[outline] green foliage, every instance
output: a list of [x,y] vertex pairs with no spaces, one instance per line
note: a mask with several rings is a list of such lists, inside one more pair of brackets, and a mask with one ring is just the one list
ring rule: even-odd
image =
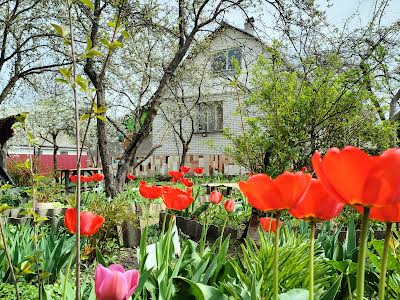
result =
[[[16,271],[17,277],[25,279],[28,282],[35,280],[38,268],[41,275],[42,282],[53,283],[57,280],[59,272],[64,268],[71,251],[73,242],[73,236],[70,237],[65,234],[62,234],[53,229],[49,229],[41,226],[37,234],[38,251],[35,250],[35,240],[32,238],[34,230],[30,223],[26,223],[18,226],[8,225],[4,226],[5,234],[10,253],[12,263]],[[5,258],[5,252],[3,246],[0,250],[0,277],[3,282],[11,282],[11,277],[8,264]]]
[[[259,248],[253,240],[247,240],[242,247],[243,256],[237,260],[231,262],[234,272],[236,276],[235,280],[222,285],[236,298],[241,299],[250,299],[254,288],[258,299],[272,299],[273,253],[273,240],[270,235],[266,236],[263,232],[260,232],[260,244]],[[286,293],[294,289],[299,288],[307,289],[309,280],[307,271],[308,262],[309,242],[302,236],[296,236],[292,231],[286,231],[282,238],[282,242],[280,246],[279,275],[280,291]],[[336,279],[333,268],[324,263],[323,251],[319,245],[316,245],[314,266],[315,278],[314,288],[316,297],[321,297],[329,289],[331,285]],[[234,287],[239,285],[244,287],[240,289]],[[254,287],[254,282],[258,284]]]
[[380,122],[377,117],[376,111],[370,100],[372,96],[360,78],[362,75],[359,69],[345,67],[340,58],[333,54],[328,54],[319,60],[307,57],[298,68],[287,63],[277,47],[271,50],[267,57],[260,58],[253,72],[253,91],[248,98],[239,109],[246,121],[246,131],[239,135],[235,132],[226,132],[227,137],[234,143],[227,148],[227,153],[233,156],[237,162],[255,172],[266,172],[272,175],[276,175],[293,166],[300,168],[304,165],[309,165],[310,155],[316,150],[325,150],[331,147],[342,147],[348,144],[364,147],[374,151],[379,151],[394,144],[395,128],[391,123]]
[[94,247],[98,247],[103,252],[112,252],[117,244],[113,241],[119,241],[118,225],[119,227],[125,222],[129,222],[135,224],[138,222],[138,216],[135,211],[133,203],[133,193],[128,191],[129,192],[121,193],[113,199],[108,199],[104,193],[97,193],[89,192],[82,195],[84,205],[86,206],[88,210],[105,218],[105,222],[96,235],[89,238],[90,244]]

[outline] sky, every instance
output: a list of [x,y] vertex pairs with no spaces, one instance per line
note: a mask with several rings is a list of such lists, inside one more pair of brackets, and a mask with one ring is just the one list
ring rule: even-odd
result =
[[[375,0],[315,0],[321,11],[325,11],[329,23],[334,24],[338,27],[341,28],[350,17],[352,21],[348,24],[349,28],[356,27],[360,27],[360,24],[364,25],[370,19],[374,6]],[[382,21],[383,25],[388,24],[400,19],[400,0],[392,0],[386,10],[386,18]],[[256,22],[255,24],[256,28],[262,26],[266,23],[268,24],[268,10],[269,8],[266,4],[266,8],[263,13],[258,7],[254,15],[249,14],[249,16],[253,16]],[[226,17],[227,21],[240,28],[243,28],[245,18],[243,14],[237,11]],[[358,10],[358,16],[353,14]]]
[[[359,17],[354,18],[354,22],[362,22],[368,20],[369,14],[373,7],[375,1],[371,0],[330,0],[329,2],[326,0],[317,0],[317,2],[323,10],[326,10],[328,20],[339,25],[343,25],[346,19],[348,18],[359,8],[360,13]],[[400,0],[392,0],[390,4],[387,9],[387,21],[392,22],[399,19],[400,13]],[[327,3],[329,3],[333,6],[327,7]]]

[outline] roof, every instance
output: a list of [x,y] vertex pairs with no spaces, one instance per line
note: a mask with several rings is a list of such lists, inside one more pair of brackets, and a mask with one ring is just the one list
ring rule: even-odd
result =
[[224,21],[223,21],[219,23],[221,24],[220,25],[214,32],[213,31],[209,37],[211,37],[211,38],[220,31],[226,28],[232,29],[233,30],[238,31],[254,39],[263,44],[265,43],[260,39],[260,38],[249,32],[245,30],[232,25]]

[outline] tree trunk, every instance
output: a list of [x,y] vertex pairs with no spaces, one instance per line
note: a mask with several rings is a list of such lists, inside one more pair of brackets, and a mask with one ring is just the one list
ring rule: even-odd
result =
[[57,144],[57,134],[52,134],[53,146],[53,172],[56,183],[59,183],[59,178],[57,175],[58,164],[58,160],[57,153],[59,148]]
[[6,171],[7,170],[7,166],[6,162],[7,158],[6,144],[4,143],[5,144],[0,144],[0,168],[1,168]]
[[[107,130],[107,126],[105,122],[97,118],[97,133],[100,157],[103,170],[103,174],[105,175],[105,183],[106,193],[108,197],[114,197],[118,194],[119,190],[116,186],[115,183],[114,175],[112,167],[112,158],[109,151],[108,143]],[[99,87],[101,88],[97,87],[97,93],[96,91],[97,99],[97,103],[98,107],[106,105],[105,94],[103,86]]]
[[189,150],[189,144],[185,143],[183,143],[182,146],[182,152],[180,162],[180,166],[184,166],[185,165],[186,157],[187,154]]

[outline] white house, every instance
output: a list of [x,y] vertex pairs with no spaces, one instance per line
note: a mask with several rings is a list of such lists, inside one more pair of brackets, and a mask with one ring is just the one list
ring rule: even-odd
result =
[[195,47],[194,51],[185,59],[179,73],[164,92],[160,111],[153,121],[152,134],[152,145],[163,145],[155,151],[153,156],[146,161],[135,172],[140,175],[166,174],[168,170],[177,169],[182,153],[182,143],[179,138],[179,132],[186,140],[192,135],[187,154],[185,164],[195,167],[204,167],[207,174],[217,171],[229,174],[239,173],[240,168],[233,165],[232,159],[224,154],[224,149],[230,142],[223,136],[223,130],[228,129],[234,132],[239,132],[243,131],[240,115],[235,112],[239,104],[247,95],[231,84],[235,77],[245,89],[251,89],[250,79],[252,68],[260,55],[264,53],[265,44],[253,34],[252,20],[248,20],[243,29],[238,28],[223,22],[218,28]]

